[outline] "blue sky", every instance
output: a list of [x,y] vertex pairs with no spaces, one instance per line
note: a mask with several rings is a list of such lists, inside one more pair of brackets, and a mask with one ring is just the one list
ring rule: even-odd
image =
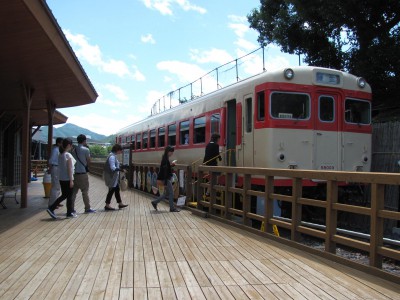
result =
[[[49,6],[99,95],[95,104],[59,110],[68,117],[68,122],[91,130],[97,133],[109,135],[128,125],[145,118],[150,115],[153,104],[164,95],[193,81],[219,66],[259,48],[257,32],[249,28],[246,16],[261,3],[257,0],[116,0],[46,0]],[[287,66],[298,65],[298,57],[281,53],[277,46],[268,46],[266,50],[266,69],[270,70]],[[261,72],[261,50],[254,55],[250,56],[239,77],[243,78]],[[215,78],[202,83],[215,85]]]

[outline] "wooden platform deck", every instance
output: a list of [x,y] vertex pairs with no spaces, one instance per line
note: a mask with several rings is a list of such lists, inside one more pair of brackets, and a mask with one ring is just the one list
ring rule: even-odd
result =
[[123,200],[130,205],[125,209],[113,212],[103,211],[106,188],[100,178],[90,177],[90,195],[92,206],[99,211],[94,214],[83,214],[83,202],[80,196],[76,201],[76,207],[79,217],[74,219],[64,219],[65,206],[57,211],[63,219],[52,220],[45,211],[48,200],[43,198],[43,188],[40,182],[30,183],[28,209],[20,209],[11,198],[7,203],[8,209],[0,209],[0,299],[241,299],[400,299],[400,287],[383,279],[364,274],[346,267],[290,248],[272,241],[212,220],[198,217],[185,210],[178,213],[170,213],[166,204],[160,204],[160,211],[155,213],[150,204],[150,197],[133,191],[123,192]]

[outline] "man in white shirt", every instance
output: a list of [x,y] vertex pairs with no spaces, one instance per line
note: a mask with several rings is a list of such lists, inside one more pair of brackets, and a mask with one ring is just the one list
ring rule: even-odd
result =
[[51,154],[50,158],[48,162],[48,171],[51,175],[51,188],[49,201],[48,206],[52,205],[56,199],[57,199],[60,194],[61,190],[59,179],[58,164],[59,148],[62,144],[63,138],[59,137],[56,139],[56,143],[57,144],[53,145]]

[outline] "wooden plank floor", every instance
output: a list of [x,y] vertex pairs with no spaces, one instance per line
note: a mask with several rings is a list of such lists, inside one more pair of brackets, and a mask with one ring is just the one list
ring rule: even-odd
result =
[[75,219],[65,219],[65,206],[57,211],[62,219],[52,220],[45,211],[48,200],[43,198],[43,188],[40,182],[30,183],[28,209],[20,209],[12,199],[6,199],[8,209],[0,209],[0,299],[201,299],[400,299],[400,286],[299,251],[215,221],[194,216],[188,210],[170,214],[166,204],[160,204],[160,211],[155,213],[150,204],[150,197],[131,191],[123,192],[123,201],[130,206],[116,212],[103,211],[106,188],[99,177],[90,177],[90,197],[93,207],[99,211],[94,214],[83,214],[83,202],[80,195],[75,202],[79,217]]

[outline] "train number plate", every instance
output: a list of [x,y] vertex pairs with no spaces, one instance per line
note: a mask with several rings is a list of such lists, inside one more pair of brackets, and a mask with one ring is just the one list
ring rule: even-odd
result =
[[335,166],[333,165],[320,165],[320,170],[335,170]]

